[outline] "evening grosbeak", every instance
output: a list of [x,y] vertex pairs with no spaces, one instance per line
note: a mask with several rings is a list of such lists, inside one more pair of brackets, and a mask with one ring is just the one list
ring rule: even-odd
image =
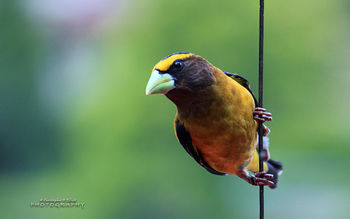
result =
[[[264,136],[264,171],[259,173],[259,158],[257,150],[257,131],[258,121],[264,122],[272,120],[271,115],[262,108],[256,108],[256,100],[250,88],[249,82],[241,76],[232,73],[224,72],[214,66],[202,57],[189,53],[174,53],[164,58],[154,67],[146,88],[146,94],[163,94],[177,106],[177,113],[175,117],[175,135],[186,151],[203,167],[212,174],[222,175],[233,174],[238,176],[254,186],[267,185],[274,189],[277,185],[278,177],[282,172],[282,163],[270,159],[266,136],[269,132],[268,128],[263,124]],[[248,170],[254,173],[250,174]]]

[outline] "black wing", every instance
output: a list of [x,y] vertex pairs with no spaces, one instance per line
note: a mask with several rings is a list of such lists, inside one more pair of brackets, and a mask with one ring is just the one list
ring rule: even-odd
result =
[[254,99],[255,103],[255,105],[257,105],[257,101],[250,87],[250,84],[248,80],[241,76],[237,74],[226,72],[224,72],[227,76],[234,80],[244,87],[250,92]]
[[184,148],[187,152],[189,154],[203,167],[209,172],[213,174],[220,175],[227,175],[224,173],[222,173],[215,170],[211,167],[209,165],[203,158],[199,150],[196,150],[192,143],[192,140],[190,135],[183,124],[177,119],[175,121],[175,133],[179,141]]

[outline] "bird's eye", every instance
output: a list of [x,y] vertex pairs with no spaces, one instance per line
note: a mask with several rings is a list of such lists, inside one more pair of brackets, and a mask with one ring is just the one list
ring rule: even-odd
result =
[[181,69],[184,67],[184,63],[182,61],[178,60],[173,63],[173,68],[177,71],[183,70]]

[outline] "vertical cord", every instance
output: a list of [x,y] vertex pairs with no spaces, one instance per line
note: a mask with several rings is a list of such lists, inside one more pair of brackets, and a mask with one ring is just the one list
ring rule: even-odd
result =
[[[263,107],[263,59],[264,29],[264,0],[260,0],[260,4],[259,23],[259,107]],[[259,153],[259,172],[263,171],[263,161],[261,158],[261,153],[263,146],[263,134],[262,123],[260,120],[258,124],[259,141],[259,145],[258,149]],[[260,219],[264,219],[264,186],[259,186],[259,191],[260,213]]]

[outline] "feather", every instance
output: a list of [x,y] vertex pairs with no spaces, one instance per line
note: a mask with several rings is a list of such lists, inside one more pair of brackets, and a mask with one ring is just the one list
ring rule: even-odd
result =
[[209,172],[213,174],[220,175],[227,175],[224,173],[222,173],[215,170],[205,161],[201,155],[200,151],[192,144],[192,140],[190,135],[183,124],[177,119],[175,121],[175,133],[178,140],[184,148],[188,154],[192,157],[203,167]]

